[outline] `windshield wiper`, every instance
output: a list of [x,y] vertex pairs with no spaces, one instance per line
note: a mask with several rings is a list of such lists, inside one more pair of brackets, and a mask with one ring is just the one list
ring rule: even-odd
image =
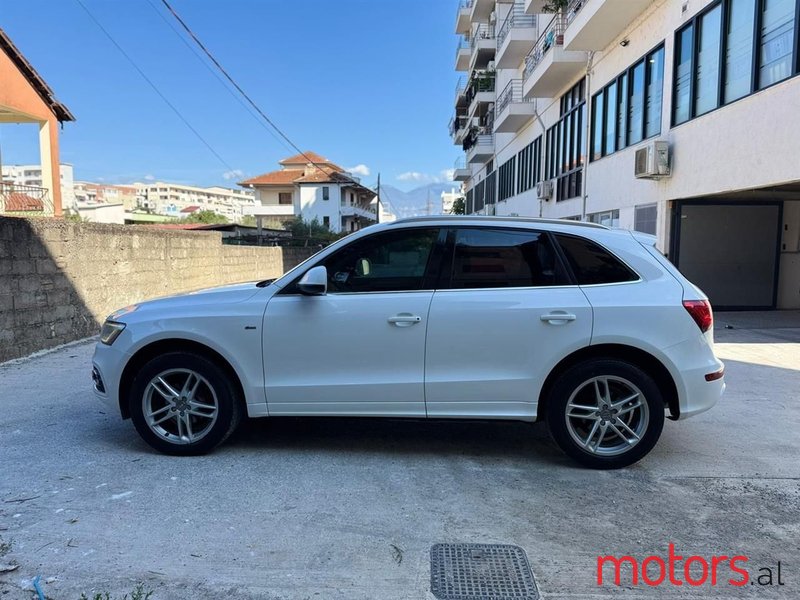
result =
[[274,278],[272,279],[267,279],[260,281],[256,283],[256,287],[262,288],[266,287],[272,283],[277,280]]

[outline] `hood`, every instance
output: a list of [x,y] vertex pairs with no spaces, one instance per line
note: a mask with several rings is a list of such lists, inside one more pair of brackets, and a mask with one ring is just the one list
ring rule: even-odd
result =
[[108,319],[126,322],[136,319],[137,315],[155,310],[160,311],[183,307],[191,307],[205,305],[218,305],[242,302],[258,293],[263,289],[256,286],[256,282],[250,282],[204,289],[190,292],[141,302],[119,310],[110,315]]

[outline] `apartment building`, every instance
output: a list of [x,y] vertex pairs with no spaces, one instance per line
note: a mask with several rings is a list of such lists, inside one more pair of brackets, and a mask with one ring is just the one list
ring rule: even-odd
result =
[[[27,189],[38,188],[45,189],[45,177],[41,164],[30,164],[26,165],[0,165],[0,182],[9,183],[21,189]],[[59,166],[59,183],[61,203],[64,209],[69,209],[75,204],[73,165],[63,162]]]
[[464,74],[456,89],[450,133],[465,154],[456,161],[455,180],[463,182],[468,212],[587,220],[656,234],[658,247],[721,308],[800,308],[800,77],[800,0],[463,0],[456,13],[456,69]]
[[226,217],[231,221],[239,222],[256,203],[253,193],[248,190],[237,190],[216,186],[206,188],[158,181],[149,183],[135,183],[137,208],[144,209],[169,217],[185,217],[195,211],[187,211],[190,207],[200,210],[209,210]]
[[346,172],[343,168],[317,153],[308,151],[279,161],[280,169],[240,182],[239,185],[252,189],[255,194],[256,205],[247,209],[247,213],[266,223],[279,223],[290,219],[301,218],[307,222],[317,221],[335,233],[356,231],[377,221],[376,212],[377,201],[375,192],[361,184],[359,178]]

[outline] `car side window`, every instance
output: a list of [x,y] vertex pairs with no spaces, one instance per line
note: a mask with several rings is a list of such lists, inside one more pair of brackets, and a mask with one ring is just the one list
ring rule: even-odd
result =
[[524,230],[479,228],[481,229],[459,229],[456,234],[450,289],[468,289],[518,287],[534,287],[564,285],[569,283],[547,235],[536,231]]
[[565,235],[556,235],[555,238],[563,251],[579,285],[587,285],[619,283],[639,280],[638,275],[613,255],[596,243],[584,238]]
[[338,293],[413,291],[423,289],[426,273],[439,233],[439,229],[423,228],[414,228],[381,233],[353,242],[327,258],[323,263],[328,272],[328,293]]

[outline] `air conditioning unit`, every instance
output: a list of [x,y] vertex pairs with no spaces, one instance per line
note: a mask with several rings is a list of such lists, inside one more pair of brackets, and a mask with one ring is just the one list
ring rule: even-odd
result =
[[493,60],[492,60],[487,63],[487,66],[486,70],[489,71],[495,71],[496,69],[496,62]]
[[492,11],[490,14],[489,21],[491,23],[495,23],[497,19],[497,17],[496,12]]
[[537,198],[545,200],[551,200],[553,196],[553,184],[551,180],[546,180],[538,183],[536,188],[537,192]]
[[657,179],[671,176],[670,159],[670,151],[668,142],[662,141],[654,141],[635,151],[635,177],[641,179]]

